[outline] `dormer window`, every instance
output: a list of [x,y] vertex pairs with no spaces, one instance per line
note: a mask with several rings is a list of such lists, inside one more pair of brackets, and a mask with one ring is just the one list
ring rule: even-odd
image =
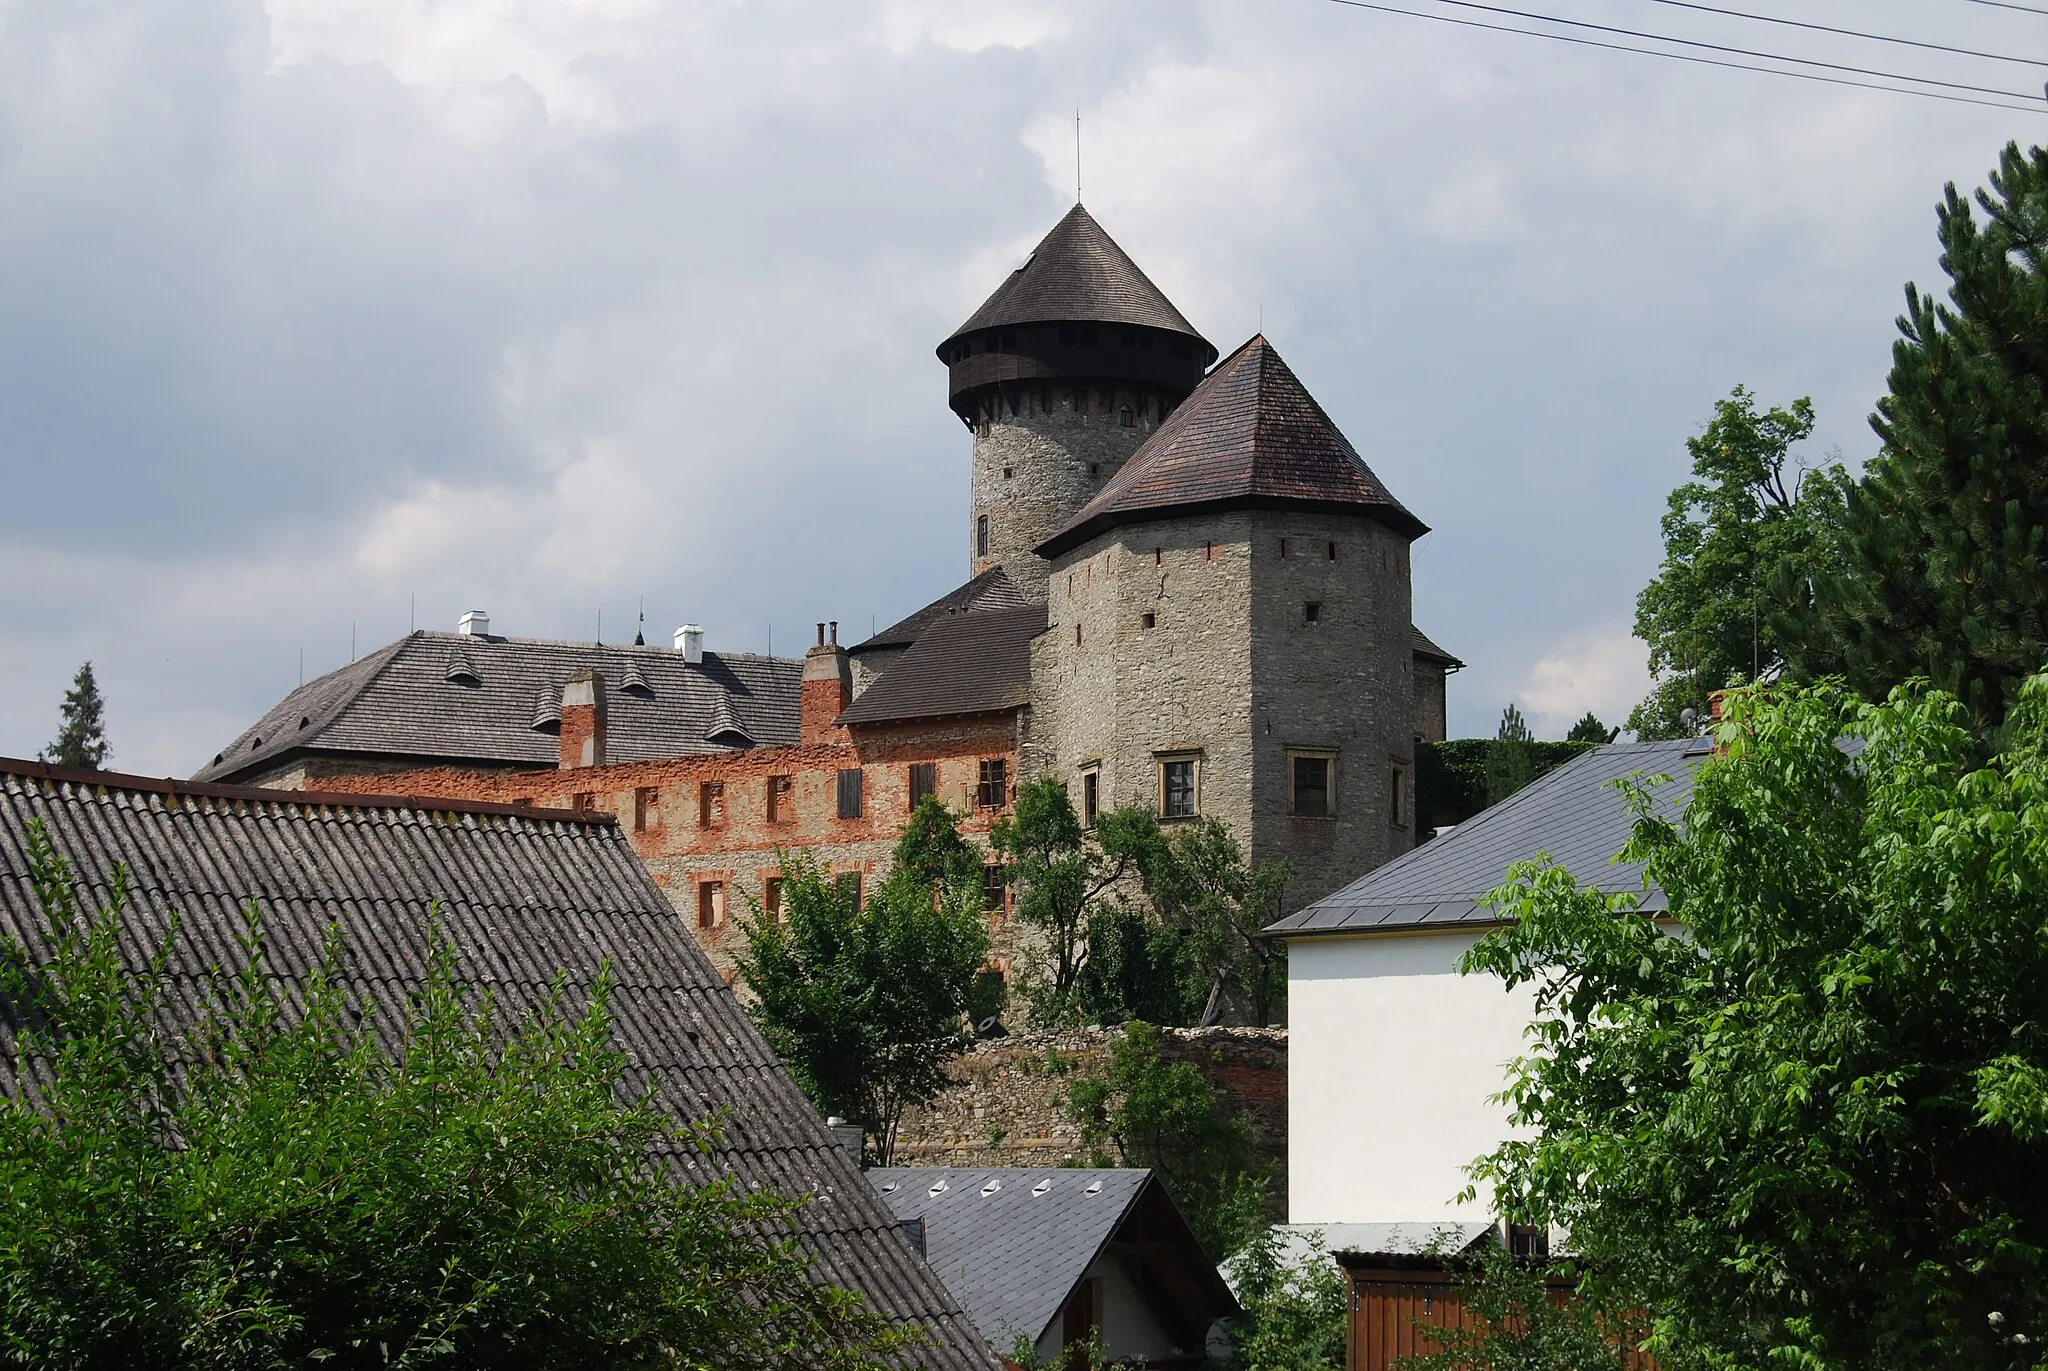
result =
[[655,693],[636,664],[628,664],[622,676],[620,688],[622,693],[643,699],[653,699]]
[[481,677],[465,654],[458,653],[450,658],[444,677],[449,683],[468,688],[476,688],[482,685]]

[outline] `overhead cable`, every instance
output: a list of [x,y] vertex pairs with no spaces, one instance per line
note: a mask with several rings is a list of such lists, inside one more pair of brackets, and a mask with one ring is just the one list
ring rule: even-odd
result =
[[2009,0],[1970,0],[1974,3],[2010,10],[2041,15],[2048,15],[2048,9],[2017,3],[2013,3]]
[[1649,0],[1649,3],[1800,29],[1844,36],[1865,40],[1984,59],[2047,68],[2048,61],[1966,48],[1762,14],[1757,14],[1689,0]]
[[2030,113],[2048,113],[2048,103],[2019,104],[1841,77],[1640,47],[1494,23],[1361,0],[1327,0],[1331,3],[1346,7],[1417,18],[1471,28],[1538,38],[1582,47],[1639,54],[1696,65],[1755,72],[1812,82],[1888,92],[1945,102]]
[[1663,43],[1707,51],[1816,68],[1893,81],[1900,81],[2016,100],[2040,101],[2041,97],[2032,93],[1911,75],[1713,43],[1559,17],[1470,0],[1431,0],[1432,3],[1579,29]]

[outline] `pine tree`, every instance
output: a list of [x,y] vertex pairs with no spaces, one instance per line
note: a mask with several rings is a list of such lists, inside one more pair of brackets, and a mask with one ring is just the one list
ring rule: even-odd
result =
[[1528,784],[1534,776],[1534,768],[1528,745],[1535,740],[1517,706],[1511,703],[1505,708],[1495,739],[1488,745],[1485,774],[1488,805],[1497,804]]
[[1908,677],[1924,675],[1963,700],[1979,730],[1997,730],[2023,681],[2048,661],[2048,418],[2048,153],[2007,145],[1988,190],[1974,196],[1983,221],[1951,184],[1937,213],[1942,267],[1951,282],[1946,306],[1909,285],[1887,392],[1871,422],[1883,445],[1848,498],[1843,570],[1822,580],[1792,656],[1803,675],[1842,672],[1866,698],[1877,698]]
[[1609,730],[1590,709],[1567,733],[1565,741],[1604,744],[1610,742],[1619,730]]
[[91,662],[87,661],[78,670],[61,704],[61,730],[41,759],[51,764],[87,769],[101,769],[111,756],[111,749],[105,735],[104,702],[97,685]]

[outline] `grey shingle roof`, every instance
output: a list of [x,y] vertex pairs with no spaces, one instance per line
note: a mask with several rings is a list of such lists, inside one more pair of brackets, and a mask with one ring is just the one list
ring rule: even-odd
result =
[[1414,539],[1428,528],[1394,498],[1263,336],[1256,335],[1217,366],[1066,527],[1035,550],[1048,559],[1112,527],[1203,510],[1249,507],[1291,507],[1363,513]]
[[1135,1214],[1148,1220],[1144,1244],[1157,1250],[1150,1274],[1162,1292],[1177,1298],[1178,1313],[1197,1339],[1212,1319],[1237,1312],[1233,1297],[1148,1169],[876,1168],[866,1174],[899,1219],[924,1221],[927,1260],[997,1348],[1007,1350],[1018,1333],[1035,1340],[1046,1330],[1092,1262]]
[[[687,664],[680,653],[658,648],[466,635],[419,630],[294,690],[193,775],[196,781],[228,781],[254,774],[301,753],[338,753],[464,763],[547,767],[559,760],[559,738],[534,726],[550,719],[549,697],[558,708],[562,683],[578,672],[596,669],[606,680],[608,759],[634,761],[725,750],[735,745],[797,742],[802,661],[749,654],[704,653],[701,664]],[[469,679],[456,679],[458,664]]]
[[[1672,777],[1671,784],[1656,787],[1657,813],[1675,818],[1690,795],[1694,768],[1710,754],[1704,739],[1607,745],[1591,749],[1473,818],[1270,927],[1267,934],[1282,937],[1382,931],[1425,926],[1492,923],[1494,916],[1478,902],[1501,884],[1509,865],[1545,852],[1582,883],[1612,892],[1641,889],[1642,865],[1610,862],[1626,843],[1634,822],[1613,782],[1634,772]],[[1653,911],[1666,907],[1661,891],[1647,892],[1642,906]]]
[[958,614],[932,621],[906,653],[840,715],[840,723],[856,725],[1007,711],[1028,703],[1030,692],[1030,641],[1046,628],[1046,609],[1040,604],[1015,608]]
[[[1209,346],[1186,319],[1078,202],[973,314],[939,347],[940,355],[959,336],[993,327],[1034,323],[1083,322],[1130,324],[1178,332]],[[1213,348],[1201,355],[1214,356]]]
[[[915,1355],[914,1364],[958,1371],[993,1368],[980,1338],[772,1054],[610,819],[472,803],[418,808],[386,798],[265,791],[77,772],[0,759],[0,928],[38,948],[40,920],[26,874],[25,825],[41,819],[57,849],[75,864],[85,899],[104,901],[116,860],[132,872],[129,914],[136,955],[181,911],[186,932],[172,970],[175,1003],[196,1004],[205,963],[230,960],[241,901],[256,898],[266,913],[274,971],[289,981],[316,966],[329,922],[341,926],[349,980],[375,1006],[375,1023],[392,1025],[423,969],[427,904],[439,898],[464,987],[490,987],[513,1016],[538,1003],[562,969],[572,1005],[607,960],[614,970],[615,1041],[628,1056],[630,1086],[654,1082],[657,1104],[685,1119],[730,1107],[721,1147],[708,1161],[683,1152],[669,1160],[693,1170],[709,1166],[795,1196],[817,1194],[801,1213],[799,1240],[823,1280],[861,1291],[872,1308],[931,1328],[936,1345]],[[12,1070],[13,1053],[0,1044],[0,1071]]]
[[1465,663],[1443,649],[1426,636],[1420,629],[1411,625],[1411,637],[1413,656],[1442,664],[1454,669],[1465,667]]
[[1030,603],[999,566],[980,574],[931,603],[848,649],[854,655],[877,649],[909,646],[933,623],[958,614],[988,610],[1018,608]]

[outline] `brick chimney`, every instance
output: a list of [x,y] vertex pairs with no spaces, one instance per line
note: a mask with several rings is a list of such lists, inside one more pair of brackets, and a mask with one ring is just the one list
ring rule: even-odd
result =
[[807,651],[801,687],[800,740],[804,745],[841,740],[834,722],[852,700],[852,680],[848,655],[838,643],[836,620],[828,624],[818,623],[818,644]]
[[596,671],[587,671],[571,677],[563,689],[561,715],[559,765],[562,770],[606,764],[606,734],[605,695],[601,676]]

